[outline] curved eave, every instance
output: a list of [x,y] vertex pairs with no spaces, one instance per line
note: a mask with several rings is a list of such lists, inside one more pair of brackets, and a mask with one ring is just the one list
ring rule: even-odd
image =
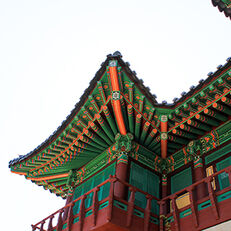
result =
[[225,16],[231,19],[231,1],[229,0],[212,0],[212,2],[213,6],[218,8],[219,11],[224,13]]
[[[171,114],[174,109],[179,108],[181,109],[183,104],[184,104],[194,96],[198,94],[218,79],[222,74],[227,72],[230,68],[231,64],[231,58],[228,58],[226,64],[222,66],[218,66],[218,70],[214,73],[210,73],[208,78],[204,81],[200,81],[197,87],[191,87],[189,93],[184,93],[180,99],[175,101],[174,104],[166,104],[164,103],[160,104],[156,102],[155,95],[150,94],[149,88],[145,87],[142,80],[138,79],[134,71],[129,68],[129,64],[124,62],[121,58],[120,52],[113,55],[108,55],[106,61],[102,63],[101,67],[80,99],[80,100],[70,114],[58,129],[46,140],[40,145],[31,152],[24,156],[22,156],[11,161],[10,160],[9,167],[13,170],[11,171],[16,171],[15,166],[16,165],[23,163],[31,159],[42,152],[43,150],[47,148],[52,144],[59,138],[62,133],[66,132],[70,124],[75,118],[86,102],[89,98],[89,96],[93,91],[96,87],[97,83],[102,77],[106,72],[106,70],[110,59],[116,59],[119,65],[127,75],[131,82],[133,82],[139,91],[141,95],[144,95],[151,105],[159,110],[159,114]],[[24,167],[24,173],[30,172],[32,168],[36,169],[35,164],[30,162],[29,165]],[[42,160],[38,160],[38,165],[43,165]],[[138,114],[140,113],[145,120],[144,112],[143,114],[136,110]],[[156,139],[159,143],[158,133],[156,135]],[[156,122],[158,122],[158,113],[156,116]],[[145,133],[144,137],[148,135]],[[128,104],[131,102],[125,102]],[[108,107],[112,107],[109,104]],[[143,139],[140,136],[139,139]],[[157,127],[155,128],[159,131]],[[87,163],[85,161],[83,164]],[[123,98],[126,100],[126,97]],[[182,120],[184,119],[182,116]]]

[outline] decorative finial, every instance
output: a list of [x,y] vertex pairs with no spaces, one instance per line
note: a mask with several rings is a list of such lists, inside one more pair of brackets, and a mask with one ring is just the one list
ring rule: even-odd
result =
[[119,51],[115,51],[113,54],[114,57],[118,57],[122,58],[122,56],[120,52]]

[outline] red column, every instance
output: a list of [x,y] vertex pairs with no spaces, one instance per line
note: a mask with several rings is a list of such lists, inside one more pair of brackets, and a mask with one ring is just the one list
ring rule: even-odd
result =
[[[73,197],[74,191],[71,187],[68,192],[68,195],[66,200],[66,204],[65,205],[69,204],[73,199]],[[66,219],[68,215],[68,212],[69,208],[67,208],[64,210],[63,219],[63,220],[67,220]]]
[[[126,182],[127,180],[128,160],[128,156],[125,154],[119,154],[118,159],[117,157],[116,173],[116,177],[121,180]],[[126,195],[126,186],[123,184],[119,182],[116,182],[115,185],[114,194],[117,198],[118,197],[122,199],[125,199]]]
[[[203,163],[201,158],[199,158],[194,161],[194,178],[195,182],[196,182],[203,179],[205,176],[204,168],[203,167]],[[196,187],[196,191],[197,199],[200,199],[206,196],[207,192],[205,183],[202,183]]]

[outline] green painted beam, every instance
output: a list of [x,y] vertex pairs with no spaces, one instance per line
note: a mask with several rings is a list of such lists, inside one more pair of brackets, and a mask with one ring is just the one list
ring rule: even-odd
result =
[[133,108],[130,104],[127,106],[128,118],[129,129],[132,134],[134,134],[134,119]]
[[104,106],[103,109],[103,111],[106,117],[108,124],[109,122],[110,127],[113,132],[114,136],[118,133],[117,127],[115,121],[114,117],[113,119],[111,112],[110,114],[110,111],[107,106]]
[[215,120],[208,116],[200,115],[202,114],[197,114],[195,117],[196,119],[202,122],[212,126],[218,126],[220,123],[216,120]]
[[139,139],[140,133],[141,122],[142,118],[141,114],[137,114],[136,118],[135,127],[135,138],[138,142]]
[[205,114],[215,118],[219,120],[224,122],[225,121],[229,118],[228,117],[220,113],[210,109],[206,108],[204,111]]

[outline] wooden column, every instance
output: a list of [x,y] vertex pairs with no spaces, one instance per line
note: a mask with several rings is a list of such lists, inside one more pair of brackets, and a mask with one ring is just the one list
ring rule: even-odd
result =
[[[73,199],[74,189],[71,187],[70,186],[68,193],[67,199],[66,200],[66,204],[64,205],[70,204]],[[67,209],[64,209],[63,220],[66,220],[68,215],[68,212],[69,208],[65,208]]]
[[[121,180],[126,182],[127,180],[128,162],[128,155],[125,153],[122,152],[118,154],[116,169],[116,177]],[[115,196],[120,198],[121,199],[125,199],[126,195],[126,186],[119,182],[116,182],[115,185],[114,194]]]
[[[196,182],[203,179],[205,176],[205,172],[203,167],[203,163],[201,158],[197,158],[194,162],[194,176],[195,182]],[[196,190],[197,200],[202,198],[206,196],[206,192],[207,192],[205,183],[203,183],[199,184],[196,188]]]

